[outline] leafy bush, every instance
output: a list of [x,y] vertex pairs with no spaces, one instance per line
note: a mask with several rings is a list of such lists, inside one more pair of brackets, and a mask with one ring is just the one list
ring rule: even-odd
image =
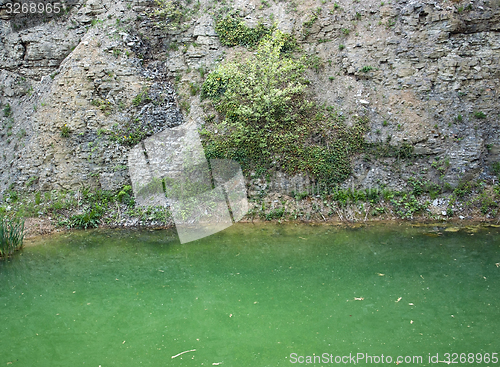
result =
[[24,235],[24,221],[20,219],[11,219],[0,217],[0,258],[6,258],[12,254],[18,249],[22,248]]
[[282,52],[288,37],[278,30],[271,36],[264,38],[259,45],[255,54],[247,59],[224,64],[208,75],[202,87],[202,98],[209,98],[220,115],[220,122],[209,122],[201,132],[208,158],[228,158],[238,160],[245,170],[256,169],[260,174],[273,167],[291,174],[298,172],[308,172],[321,181],[332,183],[342,181],[350,174],[351,170],[349,158],[352,153],[361,150],[364,143],[363,135],[366,129],[366,120],[358,119],[351,127],[347,127],[340,116],[333,111],[309,101],[306,89],[309,82],[305,77],[306,67],[306,58],[294,59]]
[[229,15],[224,18],[220,19],[216,22],[215,30],[219,36],[220,42],[226,46],[234,46],[238,45],[247,46],[254,46],[258,44],[263,37],[271,34],[273,30],[260,23],[254,28],[248,27],[241,18],[235,15]]

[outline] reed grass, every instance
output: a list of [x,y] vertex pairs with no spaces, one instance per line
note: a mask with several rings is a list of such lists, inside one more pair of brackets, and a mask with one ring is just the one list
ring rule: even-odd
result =
[[3,217],[0,217],[0,258],[6,259],[16,251],[22,248],[23,244],[24,232],[24,220],[17,218],[11,219]]

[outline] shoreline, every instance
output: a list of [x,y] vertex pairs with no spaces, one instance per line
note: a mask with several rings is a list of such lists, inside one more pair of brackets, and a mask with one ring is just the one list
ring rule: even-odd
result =
[[[458,192],[436,197],[425,194],[417,196],[408,192],[338,190],[335,194],[290,196],[278,193],[272,193],[248,198],[248,212],[240,222],[247,223],[295,223],[357,226],[369,223],[382,225],[389,224],[462,226],[500,224],[500,193],[485,190],[481,192],[472,192],[465,194]],[[168,207],[158,206],[137,207],[130,185],[115,192],[99,190],[90,190],[23,194],[12,194],[5,203],[0,203],[0,216],[25,218],[25,239],[42,235],[65,232],[75,229],[105,228],[140,229],[156,230],[174,227],[174,221]]]
[[[436,227],[457,228],[457,231],[469,227],[489,227],[500,228],[500,219],[494,218],[486,218],[478,216],[463,219],[455,218],[444,219],[438,220],[430,218],[403,219],[399,218],[390,219],[374,218],[369,218],[365,220],[355,221],[341,220],[337,218],[329,218],[326,220],[304,220],[282,219],[262,220],[258,218],[252,219],[246,218],[234,224],[272,224],[276,225],[287,224],[318,226],[324,225],[351,228],[356,228],[374,225],[400,225],[424,227]],[[88,229],[59,227],[47,222],[51,221],[47,218],[27,218],[25,222],[25,229],[24,240],[33,240],[54,235],[60,235],[71,232],[79,231],[112,229],[117,230],[147,230],[152,231],[159,230],[163,230],[175,228],[175,224],[160,225],[156,224],[136,224],[132,225],[104,224],[97,227]]]

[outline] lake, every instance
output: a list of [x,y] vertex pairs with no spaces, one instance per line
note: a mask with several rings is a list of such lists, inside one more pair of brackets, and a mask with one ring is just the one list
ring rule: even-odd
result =
[[364,365],[402,364],[418,366],[442,365],[447,361],[476,366],[498,366],[500,347],[500,229],[490,227],[457,229],[436,226],[374,225],[353,228],[329,225],[283,224],[245,224],[241,223],[204,239],[181,245],[174,229],[157,231],[115,230],[79,231],[29,240],[26,248],[8,261],[0,262],[0,365],[39,367],[46,366],[275,366],[308,365],[321,366],[355,364]]

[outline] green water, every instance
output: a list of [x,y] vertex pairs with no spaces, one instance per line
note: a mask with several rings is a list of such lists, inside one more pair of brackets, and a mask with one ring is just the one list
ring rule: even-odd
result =
[[[391,356],[394,364],[397,356],[423,356],[421,366],[444,365],[428,363],[429,353],[445,361],[444,353],[500,353],[500,266],[500,230],[487,227],[475,233],[442,231],[437,228],[413,228],[409,226],[379,226],[351,229],[328,226],[240,224],[207,238],[184,245],[179,244],[175,231],[98,231],[76,232],[38,240],[39,245],[27,247],[9,262],[0,263],[0,365],[27,366],[213,366],[275,366],[306,365],[292,362],[291,353],[304,356],[364,354]],[[467,365],[499,366],[500,362],[477,363]],[[358,365],[382,365],[361,360]],[[313,366],[336,365],[324,361]],[[440,236],[427,232],[438,229]],[[174,358],[180,352],[196,349]]]

